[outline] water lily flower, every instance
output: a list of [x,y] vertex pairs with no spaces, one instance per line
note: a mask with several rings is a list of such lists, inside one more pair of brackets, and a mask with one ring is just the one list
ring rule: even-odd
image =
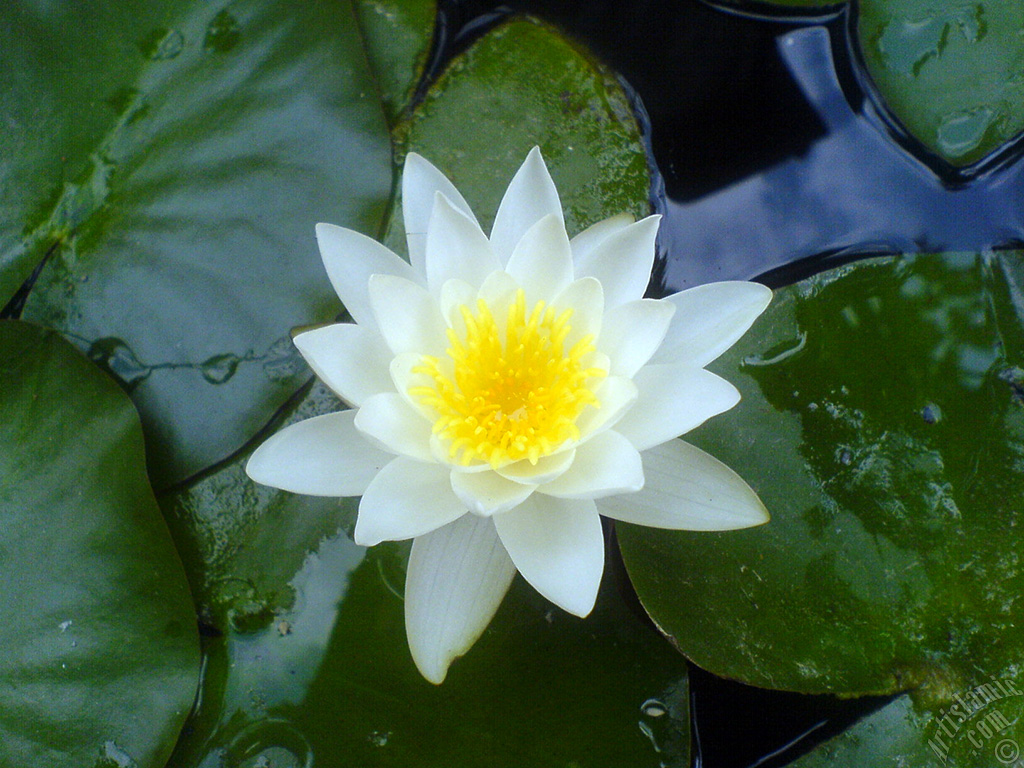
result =
[[453,660],[469,649],[491,620],[517,571],[544,596],[571,614],[586,616],[594,605],[605,560],[600,516],[667,529],[726,530],[761,524],[769,518],[758,497],[735,472],[702,451],[676,438],[739,402],[736,387],[703,368],[740,338],[771,300],[771,290],[751,282],[707,284],[657,300],[643,298],[653,264],[659,217],[614,216],[568,238],[558,194],[538,149],[534,148],[509,184],[487,237],[464,198],[438,169],[413,152],[406,157],[401,197],[410,263],[358,232],[322,223],[316,228],[321,255],[332,285],[355,322],[330,325],[296,335],[294,342],[317,375],[353,409],[296,422],[268,439],[250,458],[246,472],[257,482],[302,494],[361,497],[354,537],[362,545],[413,538],[404,596],[407,635],[414,662],[428,680],[440,684]]

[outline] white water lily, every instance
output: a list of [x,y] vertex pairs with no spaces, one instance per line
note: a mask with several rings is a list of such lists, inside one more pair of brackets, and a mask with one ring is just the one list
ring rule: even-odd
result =
[[761,524],[769,518],[758,497],[742,479],[718,460],[676,438],[739,402],[739,391],[704,367],[734,343],[770,302],[771,290],[751,282],[708,284],[656,300],[642,298],[653,266],[658,215],[635,222],[625,214],[597,223],[569,240],[559,196],[536,147],[513,177],[487,237],[462,196],[442,173],[416,153],[406,158],[402,189],[403,211],[411,264],[360,233],[321,223],[316,232],[329,279],[355,322],[337,324],[298,334],[294,342],[319,377],[353,408],[291,425],[268,439],[251,457],[246,471],[258,482],[301,494],[361,497],[354,539],[361,545],[414,538],[404,595],[407,635],[414,662],[428,680],[440,684],[450,664],[476,641],[496,611],[517,571],[544,596],[570,613],[585,617],[594,606],[605,559],[600,516],[669,529],[726,530]]

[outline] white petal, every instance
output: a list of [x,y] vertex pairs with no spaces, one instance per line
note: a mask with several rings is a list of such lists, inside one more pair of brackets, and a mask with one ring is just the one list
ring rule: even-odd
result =
[[405,621],[409,647],[416,666],[426,679],[435,684],[443,682],[451,662],[471,648],[493,617],[513,580],[516,570],[489,519],[467,515],[452,523],[416,539],[413,544],[407,570],[405,590]]
[[507,465],[496,470],[499,475],[514,482],[536,485],[548,482],[559,476],[571,466],[574,460],[574,449],[567,449],[539,458],[536,464],[532,464],[527,458]]
[[594,605],[604,565],[604,542],[600,520],[594,501],[559,499],[535,494],[517,508],[492,517],[499,536],[518,570],[537,591],[566,611],[582,617],[589,614]]
[[603,332],[599,340],[598,349],[607,354],[612,364],[611,373],[631,377],[647,363],[663,341],[675,309],[674,305],[664,300],[640,299],[621,304],[613,308],[606,314]]
[[428,286],[435,296],[439,296],[443,285],[448,279],[460,279],[477,289],[489,274],[501,268],[488,239],[475,221],[454,207],[444,195],[437,193],[433,212],[431,216],[426,243],[426,273]]
[[390,365],[390,372],[392,380],[398,393],[409,405],[426,419],[431,422],[437,415],[430,409],[410,394],[410,389],[418,387],[434,387],[434,382],[432,378],[422,373],[414,373],[413,370],[422,364],[422,355],[415,353],[405,353],[395,356]]
[[409,280],[386,275],[373,275],[369,282],[370,299],[381,334],[394,354],[413,352],[437,356],[443,355],[447,343],[445,325],[438,304],[426,289]]
[[452,489],[473,513],[486,516],[509,510],[517,506],[532,494],[537,486],[512,481],[504,478],[492,471],[468,473],[455,470],[451,474]]
[[316,225],[316,235],[322,259],[331,283],[346,309],[356,322],[370,328],[376,328],[376,322],[370,303],[368,292],[369,277],[374,274],[392,275],[415,281],[417,277],[412,267],[383,245],[357,232],[332,225],[320,223]]
[[571,283],[550,302],[557,312],[571,308],[573,313],[569,321],[571,328],[565,343],[570,348],[584,336],[591,335],[597,340],[601,332],[604,313],[603,289],[599,281],[589,276]]
[[574,236],[570,242],[575,263],[586,256],[604,240],[610,235],[628,226],[634,222],[634,217],[628,213],[620,213],[596,223]]
[[706,370],[683,365],[649,365],[640,370],[633,380],[638,389],[637,401],[618,423],[616,429],[629,439],[638,450],[642,451],[690,431],[708,419],[733,407],[740,399],[740,394],[731,383]]
[[557,191],[538,148],[534,147],[511,181],[497,210],[490,238],[495,253],[503,264],[507,263],[514,249],[527,230],[546,215],[555,215],[562,221],[562,209]]
[[465,281],[456,279],[450,279],[443,284],[439,301],[441,313],[447,326],[456,330],[462,337],[465,332],[465,325],[461,312],[461,307],[466,306],[471,310],[475,311],[478,290]]
[[352,405],[357,406],[370,396],[393,389],[389,368],[392,356],[383,339],[378,332],[356,324],[342,323],[327,326],[298,334],[294,338],[294,343],[319,378],[345,401]]
[[527,312],[531,309],[534,303],[541,300],[549,303],[573,281],[572,254],[561,216],[548,215],[536,222],[521,238],[508,261],[506,270],[526,292]]
[[657,528],[706,531],[738,529],[766,523],[769,518],[768,512],[754,491],[731,469],[710,455],[681,440],[672,440],[642,453],[646,481],[643,489],[636,493],[602,499],[599,503],[600,513],[618,520]]
[[400,395],[393,392],[376,394],[365,401],[355,417],[356,428],[387,451],[429,463],[435,463],[430,450],[431,424],[421,413],[417,411]]
[[365,546],[372,546],[386,540],[404,540],[425,534],[455,520],[467,512],[466,506],[454,493],[451,488],[448,469],[438,464],[429,464],[402,457],[394,459],[379,472],[367,488],[360,501],[354,539],[356,543]]
[[359,496],[365,491],[373,479],[393,457],[373,447],[353,425],[355,411],[344,411],[314,417],[286,427],[269,438],[251,455],[246,466],[247,475],[256,482],[289,491],[313,496]]
[[655,242],[660,220],[660,215],[652,215],[609,235],[590,252],[578,258],[576,265],[576,277],[593,276],[601,281],[605,291],[605,304],[607,308],[642,297],[650,280],[655,254]]
[[675,304],[677,309],[663,344],[651,361],[659,363],[688,363],[696,367],[703,367],[718,357],[741,337],[768,305],[772,297],[771,289],[757,283],[737,281],[728,281],[702,285],[669,296],[664,299]]
[[426,275],[425,258],[427,233],[437,191],[442,193],[453,206],[468,216],[471,220],[476,221],[472,210],[453,184],[433,165],[416,153],[410,153],[406,156],[402,179],[402,209],[411,263],[422,277]]
[[643,488],[644,478],[640,454],[627,439],[617,432],[609,429],[577,447],[575,460],[570,468],[556,479],[540,487],[540,493],[563,498],[598,498],[610,495],[635,492]]
[[637,398],[638,392],[636,385],[630,379],[619,376],[609,375],[593,390],[599,401],[600,407],[596,408],[588,406],[577,419],[576,424],[580,431],[581,439],[588,439],[592,436],[615,425],[632,407]]

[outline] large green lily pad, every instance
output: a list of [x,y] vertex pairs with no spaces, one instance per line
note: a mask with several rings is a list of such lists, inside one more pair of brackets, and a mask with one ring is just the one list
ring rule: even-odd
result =
[[739,344],[711,367],[740,387],[744,399],[733,411],[710,421],[692,435],[693,442],[725,461],[751,483],[773,515],[770,524],[754,529],[716,534],[660,531],[621,525],[618,531],[626,564],[645,608],[685,655],[709,671],[759,686],[811,693],[866,694],[918,689],[918,704],[931,709],[949,706],[954,694],[995,677],[1018,678],[1024,637],[1020,632],[1024,575],[1020,562],[1024,494],[1024,266],[1020,251],[998,253],[929,255],[865,261],[826,273],[777,292],[774,302]]
[[1018,764],[1024,742],[1024,690],[1009,681],[994,679],[973,689],[960,692],[956,708],[938,713],[922,711],[915,707],[910,696],[903,696],[865,718],[843,733],[819,746],[792,764],[794,768],[861,768],[865,766],[900,766],[904,768],[934,768],[938,766],[961,766],[965,768],[997,768]]
[[436,687],[419,677],[406,646],[402,600],[406,547],[383,545],[367,552],[343,535],[324,541],[293,580],[295,608],[276,614],[268,627],[250,634],[236,633],[210,643],[202,706],[188,725],[170,767],[347,765],[498,768],[585,766],[647,768],[689,764],[689,730],[686,664],[643,619],[624,604],[612,575],[608,574],[595,612],[584,621],[562,613],[519,579],[486,634],[450,672],[444,684]]
[[13,0],[0,5],[0,187],[0,304],[17,288],[46,252],[52,251],[25,308],[24,317],[61,330],[120,379],[140,409],[148,440],[150,468],[158,488],[191,475],[239,449],[309,375],[287,338],[291,326],[330,318],[339,310],[318,260],[313,227],[318,220],[332,221],[375,234],[384,212],[392,175],[389,135],[350,4],[242,0],[214,5],[193,0],[114,0],[58,4]]
[[0,764],[13,767],[124,766],[158,768],[165,763],[193,701],[199,677],[199,649],[195,616],[183,570],[147,480],[140,423],[132,404],[116,385],[55,332],[17,321],[0,321],[0,548],[0,648]]
[[[551,27],[532,18],[514,18],[488,33],[449,65],[396,136],[405,149],[417,151],[448,175],[472,207],[487,232],[506,186],[532,146],[539,145],[561,195],[568,232],[573,234],[600,219],[626,211],[638,217],[648,215],[650,181],[646,155],[629,101],[613,74]],[[392,217],[385,242],[394,249],[404,253],[401,217]]]
[[940,0],[859,0],[856,28],[863,59],[888,111],[926,149],[952,166],[961,167],[977,163],[1024,130],[1024,9],[1020,3],[991,0],[957,3]]

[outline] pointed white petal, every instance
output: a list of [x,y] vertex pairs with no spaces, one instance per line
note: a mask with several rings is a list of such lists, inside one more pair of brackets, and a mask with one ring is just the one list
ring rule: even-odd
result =
[[597,340],[601,332],[604,314],[603,290],[599,281],[590,276],[571,283],[554,298],[551,303],[558,313],[566,309],[572,309],[573,313],[569,321],[571,330],[566,339],[565,345],[570,348],[584,336],[591,335]]
[[497,210],[490,238],[495,253],[503,264],[507,263],[514,249],[527,230],[546,215],[554,215],[562,220],[562,209],[557,191],[538,148],[534,147],[511,181]]
[[640,454],[627,439],[617,432],[609,429],[577,447],[575,460],[570,468],[556,479],[539,487],[541,493],[562,498],[593,499],[610,495],[635,492],[643,487],[644,477]]
[[655,254],[655,242],[660,220],[660,215],[651,215],[608,236],[591,251],[578,259],[576,265],[576,277],[593,276],[601,281],[605,292],[605,306],[610,308],[642,297],[650,280]]
[[638,450],[642,451],[683,434],[698,426],[708,419],[733,407],[740,399],[740,394],[731,383],[706,370],[683,365],[649,365],[640,370],[633,380],[639,390],[637,401],[618,423],[616,429],[629,439]]
[[620,213],[596,223],[574,236],[570,242],[575,263],[579,263],[580,259],[584,258],[605,239],[610,235],[628,226],[634,222],[634,217],[628,213]]
[[508,261],[506,269],[525,291],[528,312],[539,299],[549,303],[573,281],[572,258],[567,234],[560,216],[548,215],[536,222],[521,238]]
[[288,426],[270,437],[251,455],[246,466],[247,475],[256,482],[296,493],[318,496],[359,496],[365,491],[373,479],[393,457],[373,447],[353,425],[354,410],[322,415]]
[[549,482],[563,473],[571,466],[574,460],[574,449],[567,449],[539,458],[536,464],[532,464],[527,458],[507,465],[496,470],[499,475],[513,482],[536,485]]
[[430,355],[439,356],[443,354],[447,344],[446,327],[437,302],[425,288],[411,281],[388,275],[373,275],[369,282],[370,300],[381,334],[394,354],[413,352]]
[[415,539],[408,564],[405,589],[405,621],[409,647],[416,666],[426,679],[435,684],[442,683],[452,661],[467,652],[480,636],[493,617],[513,580],[516,569],[497,536],[492,521],[472,515],[466,515],[455,522]]
[[640,299],[621,304],[609,310],[605,318],[604,330],[598,342],[598,349],[607,354],[612,364],[610,373],[631,377],[647,363],[663,341],[675,309],[674,305],[664,300]]
[[402,457],[394,459],[379,472],[367,488],[360,502],[354,538],[356,543],[365,546],[372,546],[386,540],[392,541],[408,539],[427,533],[455,520],[467,512],[466,506],[452,491],[447,468],[437,464],[429,464]]
[[768,522],[768,512],[754,491],[731,469],[710,455],[681,440],[672,440],[642,453],[646,483],[640,492],[601,499],[598,504],[601,513],[617,520],[657,528],[707,531],[740,529]]
[[370,303],[368,292],[369,277],[374,274],[393,275],[415,281],[417,277],[412,267],[383,245],[357,232],[332,225],[320,223],[316,225],[316,235],[322,259],[331,283],[346,309],[358,324],[376,329],[376,321]]
[[599,516],[593,500],[567,500],[534,494],[517,508],[492,517],[499,536],[517,568],[527,581],[545,597],[572,614],[583,617],[589,614],[594,605],[604,565],[604,542]]
[[435,296],[439,296],[443,285],[448,279],[460,279],[477,289],[490,273],[502,268],[492,250],[489,240],[474,220],[455,208],[443,194],[437,193],[433,212],[431,216],[426,243],[426,273],[428,286]]
[[677,309],[662,346],[651,360],[657,363],[687,363],[696,367],[703,367],[718,357],[741,337],[768,305],[772,297],[772,291],[759,283],[736,281],[727,281],[702,285],[668,296],[664,300],[674,303]]
[[402,211],[411,263],[422,277],[426,275],[425,258],[427,233],[437,191],[442,193],[452,205],[475,222],[475,218],[471,209],[454,185],[433,165],[416,153],[410,153],[406,156],[402,179]]
[[355,427],[382,448],[387,451],[429,463],[435,463],[430,448],[431,424],[421,413],[417,411],[400,395],[393,392],[376,394],[365,401],[355,417]]
[[392,354],[378,332],[356,324],[342,323],[327,326],[298,334],[294,339],[294,343],[320,380],[351,405],[357,406],[370,396],[393,389],[389,368]]
[[594,390],[600,406],[596,408],[588,406],[578,418],[576,423],[583,440],[614,426],[633,407],[638,395],[637,387],[630,379],[609,374]]
[[450,476],[453,490],[471,511],[479,515],[489,516],[499,512],[507,511],[517,506],[532,494],[537,486],[512,481],[504,478],[494,472],[467,472],[453,471]]

